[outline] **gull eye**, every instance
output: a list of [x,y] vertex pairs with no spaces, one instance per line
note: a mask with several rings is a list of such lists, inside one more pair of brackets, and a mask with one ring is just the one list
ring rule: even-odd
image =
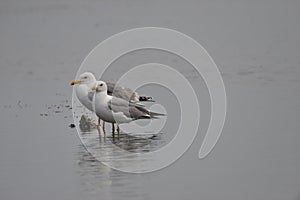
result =
[[103,86],[103,83],[102,83],[98,86]]
[[85,76],[84,79],[87,79],[89,77]]

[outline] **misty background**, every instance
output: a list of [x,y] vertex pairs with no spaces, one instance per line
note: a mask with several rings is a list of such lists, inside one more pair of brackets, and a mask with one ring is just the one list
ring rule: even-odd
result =
[[[0,149],[0,198],[5,200],[16,199],[106,199],[160,199],[251,200],[255,199],[272,200],[300,200],[300,136],[299,132],[300,102],[300,25],[300,1],[294,0],[281,1],[275,0],[250,1],[222,0],[189,0],[185,1],[175,0],[148,1],[100,0],[0,0],[0,90],[1,94],[0,111],[0,126],[1,130]],[[213,151],[203,160],[199,160],[197,156],[205,133],[205,127],[200,130],[196,139],[189,150],[175,163],[167,168],[153,173],[136,175],[123,173],[107,168],[93,158],[82,145],[75,129],[69,128],[69,124],[73,123],[72,112],[69,107],[73,90],[68,83],[74,79],[78,68],[85,57],[97,44],[112,35],[128,29],[146,26],[154,26],[174,29],[184,33],[195,39],[209,52],[221,71],[227,92],[228,111],[224,129],[220,139]],[[155,58],[159,61],[170,59],[174,65],[182,66],[182,73],[196,85],[202,81],[194,79],[192,71],[172,58],[155,52],[138,53],[128,61],[120,62],[120,66],[132,64],[130,60]],[[209,118],[209,107],[204,107],[202,116],[205,124]],[[199,84],[199,96],[207,96],[204,86]],[[203,100],[203,105],[208,105],[207,100]]]

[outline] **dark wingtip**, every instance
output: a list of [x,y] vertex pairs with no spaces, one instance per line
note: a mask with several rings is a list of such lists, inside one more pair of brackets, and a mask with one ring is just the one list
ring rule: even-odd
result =
[[159,113],[154,112],[150,112],[151,119],[152,118],[156,119],[160,116],[167,116],[167,114]]
[[147,96],[140,96],[139,99],[139,101],[146,101],[150,102],[154,102],[156,101],[152,99],[154,98]]

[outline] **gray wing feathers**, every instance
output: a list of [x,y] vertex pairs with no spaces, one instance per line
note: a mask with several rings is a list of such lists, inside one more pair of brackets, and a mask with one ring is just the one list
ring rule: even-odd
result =
[[126,116],[134,119],[151,118],[150,111],[149,111],[142,105],[137,104],[125,101],[125,100],[118,98],[114,98],[113,96],[112,100],[109,101],[108,104],[109,109],[115,112],[123,112]]
[[111,96],[117,97],[123,99],[127,101],[138,102],[139,100],[139,95],[131,89],[120,86],[113,83],[107,83],[107,94]]

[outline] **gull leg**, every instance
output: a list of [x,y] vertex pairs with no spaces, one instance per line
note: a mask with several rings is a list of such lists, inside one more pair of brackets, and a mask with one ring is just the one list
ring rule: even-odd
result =
[[113,122],[112,125],[112,134],[114,138],[115,131],[115,127]]
[[106,131],[105,130],[105,121],[103,121],[103,122],[102,128],[104,135]]
[[101,121],[100,117],[98,117],[98,127],[100,127],[100,121]]
[[117,127],[117,129],[118,139],[120,135],[120,129],[118,124]]

